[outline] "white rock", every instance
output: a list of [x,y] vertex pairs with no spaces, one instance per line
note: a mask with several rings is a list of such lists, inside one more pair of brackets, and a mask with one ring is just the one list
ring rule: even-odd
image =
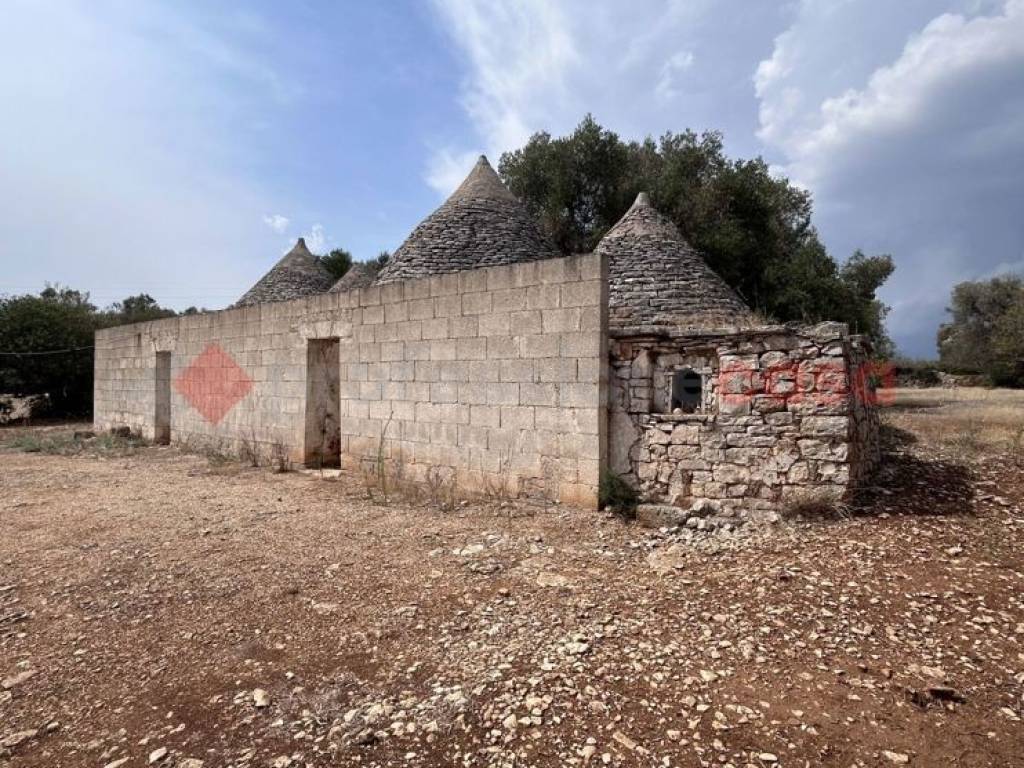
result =
[[270,697],[267,691],[261,688],[258,688],[253,690],[252,696],[255,707],[260,708],[264,708],[270,705]]
[[882,752],[884,757],[894,764],[900,764],[902,765],[910,763],[910,759],[907,754],[886,750]]
[[149,754],[148,760],[149,764],[154,764],[164,759],[168,753],[168,749],[165,747],[161,747],[154,750]]

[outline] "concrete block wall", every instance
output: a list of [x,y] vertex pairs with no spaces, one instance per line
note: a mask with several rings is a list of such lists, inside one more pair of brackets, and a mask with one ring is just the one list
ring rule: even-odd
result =
[[590,255],[485,269],[376,287],[348,294],[343,301],[354,313],[351,337],[340,341],[342,452],[349,465],[374,460],[383,444],[389,459],[405,467],[419,481],[428,467],[448,467],[457,472],[459,485],[478,492],[510,481],[514,490],[589,506],[596,505],[596,491],[605,442],[607,286],[606,269],[600,257]]
[[149,437],[154,435],[156,352],[171,352],[171,441],[213,444],[227,450],[239,450],[244,443],[267,451],[284,448],[296,463],[306,456],[307,347],[310,339],[338,338],[342,462],[351,467],[381,455],[419,480],[430,466],[448,467],[466,491],[483,491],[497,483],[525,493],[542,494],[575,504],[595,506],[599,472],[606,452],[607,264],[599,256],[587,255],[477,270],[359,290],[106,329],[96,334],[95,426],[101,430],[124,424]]

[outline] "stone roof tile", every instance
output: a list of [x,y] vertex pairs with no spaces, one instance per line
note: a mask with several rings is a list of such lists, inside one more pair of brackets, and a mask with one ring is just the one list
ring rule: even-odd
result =
[[615,330],[656,327],[707,330],[731,327],[750,327],[756,323],[752,312],[733,289],[708,266],[700,254],[688,244],[673,222],[661,214],[652,206],[646,193],[641,192],[629,210],[598,244],[594,252],[607,256],[609,265],[609,328]]
[[234,306],[249,306],[262,303],[295,299],[326,292],[333,284],[333,277],[316,257],[308,249],[303,238],[299,238],[293,248],[274,265],[249,291],[244,294]]
[[345,292],[370,286],[373,282],[376,276],[376,272],[363,263],[355,263],[350,268],[343,276],[336,281],[329,291],[333,293],[338,292]]
[[522,204],[504,185],[485,157],[481,156],[472,171],[447,201],[423,221],[394,253],[377,278],[379,283],[444,274],[469,269],[558,257],[558,253],[549,238],[545,236]]

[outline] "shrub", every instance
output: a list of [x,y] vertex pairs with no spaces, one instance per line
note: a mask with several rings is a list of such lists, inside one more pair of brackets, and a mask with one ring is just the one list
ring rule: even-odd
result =
[[599,506],[604,509],[610,509],[630,518],[635,516],[635,510],[639,500],[637,491],[619,475],[606,469],[602,471],[599,480]]

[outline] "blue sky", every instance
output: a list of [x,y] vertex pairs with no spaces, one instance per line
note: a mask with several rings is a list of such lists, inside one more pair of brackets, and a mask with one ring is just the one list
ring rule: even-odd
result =
[[5,101],[0,140],[0,293],[36,292],[49,280],[88,290],[101,305],[144,290],[166,305],[223,307],[243,293],[300,234],[319,250],[342,245],[362,259],[396,246],[455,186],[481,151],[496,159],[539,129],[564,134],[589,110],[603,124],[630,138],[687,128],[723,130],[731,154],[763,157],[815,194],[817,224],[831,252],[842,259],[856,248],[893,254],[899,267],[883,297],[894,307],[889,326],[904,352],[932,355],[934,334],[953,283],[1024,268],[1024,0],[791,0],[641,0],[625,3],[465,0],[371,3],[313,2],[150,2],[6,0],[0,36],[0,89]]

